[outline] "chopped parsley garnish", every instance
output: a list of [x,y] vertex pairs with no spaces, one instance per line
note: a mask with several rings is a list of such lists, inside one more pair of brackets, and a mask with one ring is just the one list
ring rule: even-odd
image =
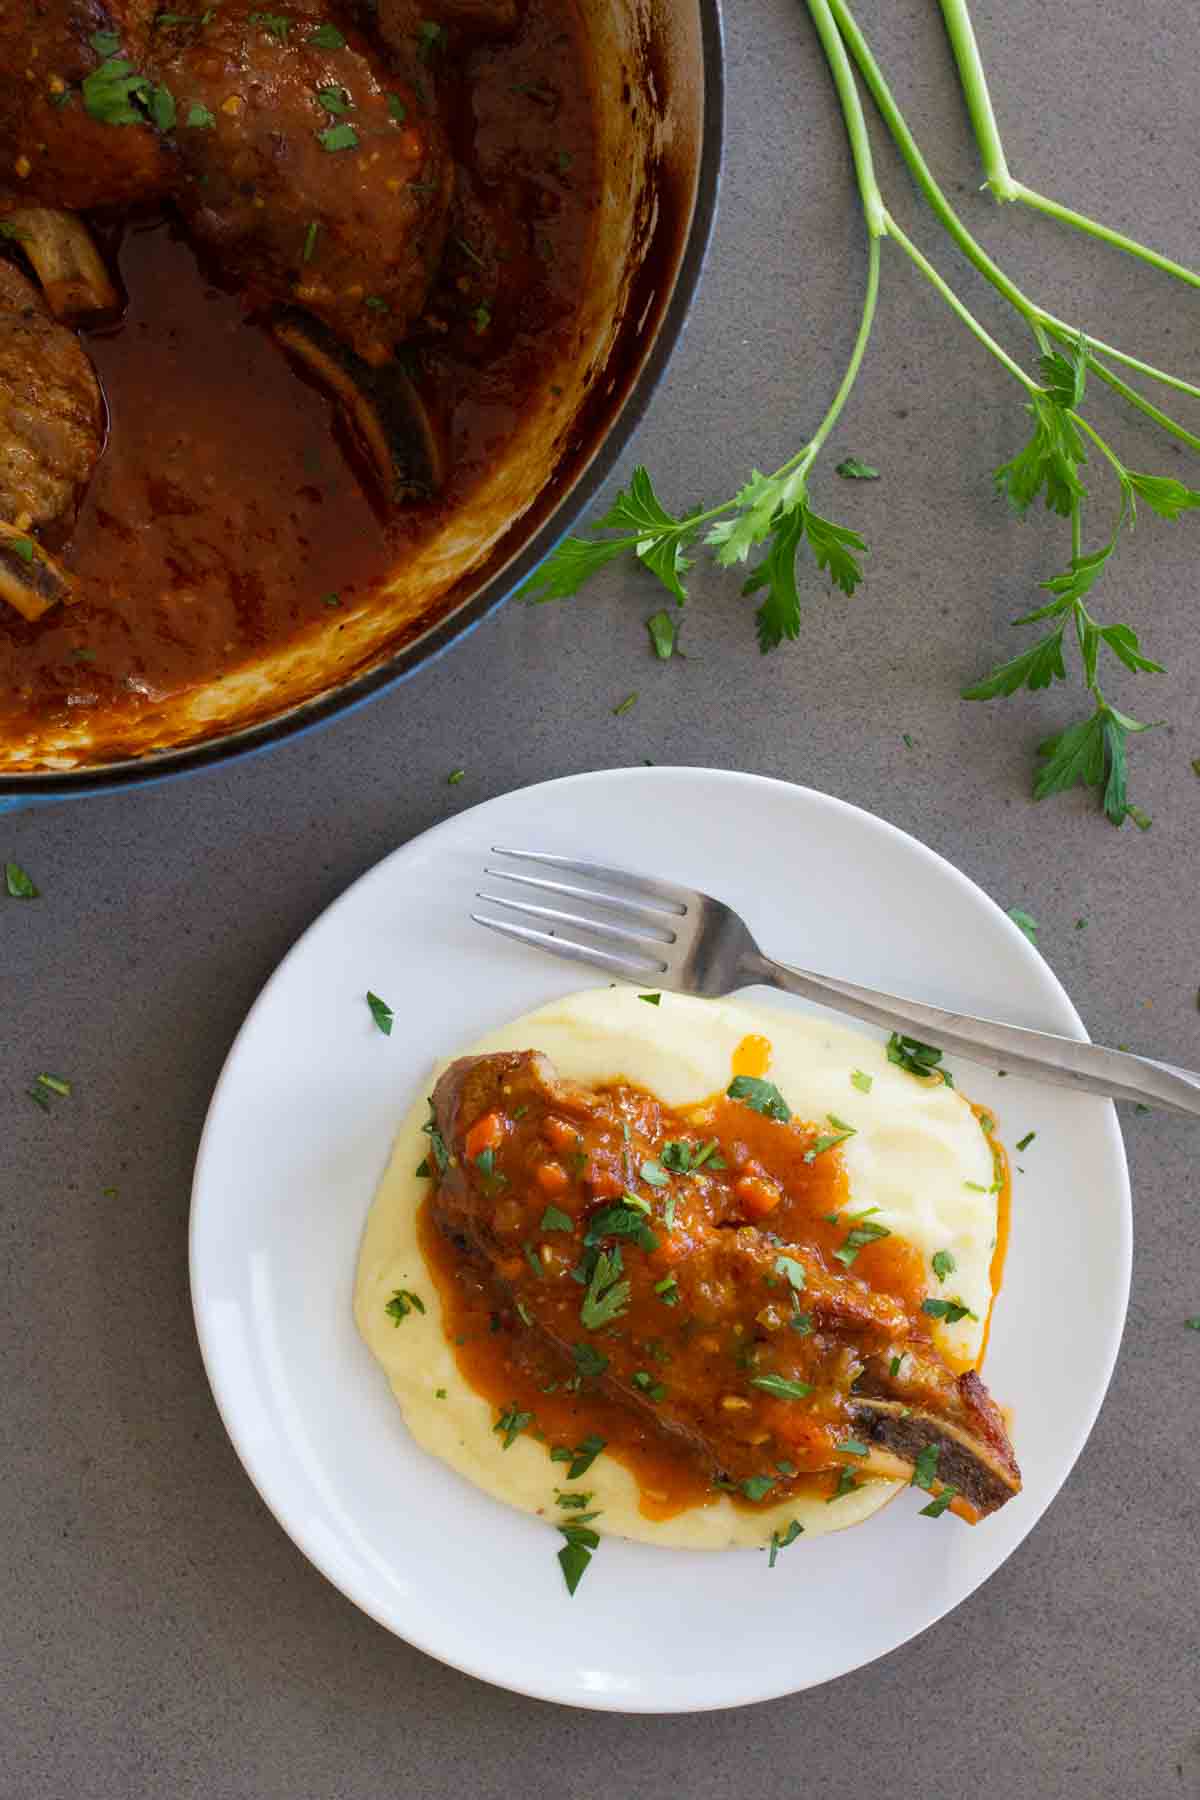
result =
[[827,1497],[826,1504],[830,1504],[857,1489],[859,1485],[848,1466],[840,1470],[836,1488],[833,1494]]
[[631,1238],[647,1253],[658,1248],[658,1240],[648,1226],[642,1209],[618,1203],[604,1208],[590,1220],[584,1242],[589,1247],[599,1243],[605,1238],[613,1236]]
[[500,1415],[492,1430],[498,1434],[503,1433],[502,1449],[507,1450],[533,1420],[533,1412],[518,1410],[517,1403],[513,1400]]
[[452,786],[460,784],[465,778],[466,774],[465,768],[460,767],[451,771],[447,778],[447,784]]
[[659,1006],[662,998],[661,992],[638,994],[638,999],[648,1004],[655,1006]]
[[751,1377],[751,1385],[779,1398],[788,1399],[804,1399],[812,1392],[812,1384],[801,1381],[788,1379],[774,1374]]
[[326,23],[315,29],[306,39],[306,43],[311,46],[328,49],[340,49],[346,46],[346,38],[334,25]]
[[176,104],[173,95],[165,86],[158,85],[151,88],[148,97],[150,117],[159,130],[164,132],[172,130],[176,124],[177,114]]
[[613,716],[621,716],[629,712],[636,703],[639,696],[636,690],[628,695],[612,709]]
[[596,1378],[603,1374],[610,1360],[587,1343],[579,1343],[572,1346],[572,1351],[577,1373],[583,1378]]
[[446,48],[448,41],[448,34],[444,26],[434,21],[425,20],[420,22],[417,37],[418,54],[423,61],[429,61],[435,53]]
[[794,1518],[788,1525],[785,1532],[781,1535],[778,1531],[773,1531],[771,1535],[768,1568],[774,1568],[779,1552],[788,1547],[803,1533],[803,1526]]
[[541,1280],[543,1274],[543,1268],[533,1243],[527,1240],[522,1247],[524,1257],[534,1276]]
[[836,1448],[842,1453],[862,1457],[870,1455],[869,1446],[860,1440],[852,1438],[840,1441]]
[[926,1490],[930,1489],[936,1476],[941,1446],[940,1442],[935,1442],[925,1445],[915,1459],[910,1484]]
[[669,1178],[661,1163],[654,1159],[647,1159],[641,1164],[640,1173],[642,1179],[653,1187],[660,1188],[667,1186],[669,1182]]
[[889,1039],[886,1048],[888,1060],[905,1071],[917,1076],[926,1077],[936,1072],[941,1074],[946,1085],[953,1088],[954,1084],[948,1071],[938,1068],[944,1058],[941,1050],[910,1037],[894,1032]]
[[112,57],[118,50],[120,46],[120,39],[116,33],[109,31],[96,31],[88,40],[91,47],[102,58]]
[[673,1306],[677,1304],[679,1299],[679,1291],[676,1276],[672,1273],[655,1284],[653,1292],[666,1304]]
[[788,1123],[792,1116],[791,1111],[779,1090],[774,1084],[759,1078],[747,1076],[735,1076],[726,1091],[727,1097],[740,1101],[764,1116],[781,1123]]
[[70,1082],[60,1077],[47,1073],[39,1073],[35,1079],[37,1086],[61,1097],[71,1097],[72,1089]]
[[286,44],[288,32],[292,22],[286,15],[255,12],[248,15],[248,23],[259,25],[266,33],[277,41]]
[[563,1510],[585,1510],[590,1503],[592,1497],[590,1493],[582,1492],[567,1492],[555,1489],[556,1504]]
[[330,153],[357,148],[360,141],[354,126],[343,122],[317,133],[317,138],[323,149]]
[[[185,122],[186,127],[190,129],[215,129],[215,116],[210,109],[200,103],[193,103],[190,107]],[[306,254],[305,260],[309,260]]]
[[444,1174],[450,1163],[449,1153],[443,1137],[436,1125],[436,1117],[432,1097],[428,1098],[429,1118],[421,1129],[430,1139],[430,1145],[439,1174]]
[[929,1316],[943,1320],[946,1324],[954,1324],[966,1317],[977,1321],[977,1315],[959,1300],[945,1300],[927,1297],[922,1304],[922,1311]]
[[523,1323],[528,1327],[532,1327],[534,1320],[524,1305],[522,1301],[518,1300],[515,1303],[517,1312]]
[[560,149],[556,155],[556,161],[560,173],[566,173],[572,166],[573,162],[573,158],[572,154],[564,149]]
[[1008,908],[1008,916],[1032,945],[1037,946],[1037,938],[1038,924],[1027,911],[1018,907]]
[[487,1147],[474,1158],[475,1166],[485,1178],[495,1176],[495,1157],[496,1153],[494,1147]]
[[595,1434],[589,1434],[574,1449],[558,1446],[550,1450],[551,1461],[569,1464],[567,1480],[579,1479],[591,1466],[595,1459],[606,1448],[606,1440]]
[[718,1148],[718,1140],[714,1138],[701,1144],[685,1140],[669,1140],[662,1147],[658,1157],[662,1166],[674,1173],[690,1174],[707,1165],[715,1169],[723,1169],[726,1165],[715,1153]]
[[939,1282],[944,1281],[947,1275],[953,1272],[956,1267],[956,1261],[952,1253],[947,1250],[939,1250],[934,1253],[931,1259],[931,1264],[933,1271]]
[[772,1476],[758,1475],[743,1479],[739,1484],[742,1493],[750,1500],[756,1502],[762,1500],[775,1484]]
[[385,1311],[397,1327],[413,1310],[423,1314],[426,1310],[423,1300],[415,1293],[407,1290],[396,1289],[385,1306]]
[[336,591],[331,591],[322,596],[322,604],[327,608],[331,609],[341,607],[340,594]]
[[394,1019],[394,1014],[391,1008],[377,995],[369,990],[365,996],[373,1019],[379,1030],[386,1036],[391,1036]]
[[903,1359],[902,1355],[896,1355],[892,1357],[890,1364],[890,1377],[894,1378],[898,1375]]
[[1184,1323],[1186,1328],[1200,1332],[1200,1315],[1195,1315],[1185,1319]]
[[939,1517],[950,1507],[958,1492],[957,1488],[951,1484],[942,1488],[942,1492],[920,1510],[920,1515],[935,1518]]
[[325,110],[336,117],[340,117],[353,108],[353,104],[346,89],[340,86],[327,86],[316,90],[317,101]]
[[597,1257],[581,1307],[581,1321],[587,1330],[596,1330],[620,1317],[628,1307],[630,1291],[630,1280],[620,1278],[619,1252],[612,1255],[602,1250]]
[[1017,1151],[1023,1152],[1036,1137],[1036,1131],[1030,1131],[1021,1139],[1017,1142],[1015,1147]]
[[816,1157],[838,1146],[856,1133],[856,1129],[828,1114],[829,1121],[836,1129],[831,1133],[819,1134],[804,1156],[804,1161],[810,1164],[815,1161]]
[[865,1094],[871,1091],[873,1084],[873,1077],[860,1070],[853,1070],[850,1076],[851,1084],[859,1091]]
[[[557,1524],[556,1528],[565,1540],[564,1547],[558,1551],[558,1558],[569,1594],[573,1595],[591,1560],[592,1553],[599,1545],[599,1535],[591,1528],[590,1521],[598,1517],[598,1513],[581,1512],[577,1517]],[[567,1496],[559,1502],[564,1505],[575,1497]]]
[[848,1233],[843,1245],[834,1251],[835,1258],[848,1268],[852,1265],[861,1249],[870,1243],[891,1235],[889,1228],[882,1226],[867,1218],[865,1214],[852,1216],[857,1220]]
[[553,1205],[548,1205],[545,1210],[540,1223],[540,1230],[545,1231],[574,1231],[574,1222],[568,1214]]
[[314,253],[320,228],[319,221],[312,220],[307,227],[302,254],[302,261],[306,263],[310,262]]
[[443,1387],[435,1389],[435,1398],[439,1400],[443,1400],[447,1398],[447,1390]]
[[21,900],[30,900],[40,897],[40,892],[24,869],[14,861],[7,861],[4,866],[5,884],[6,892],[10,898]]
[[810,1335],[813,1329],[812,1314],[801,1311],[794,1311],[789,1320],[789,1327],[802,1336]]
[[364,303],[369,310],[384,313],[390,313],[390,304],[381,296],[372,294],[365,296]]
[[407,116],[407,107],[396,93],[390,91],[387,95],[387,101],[389,116],[398,123],[405,123]]
[[[104,61],[84,78],[80,89],[85,112],[99,122],[116,126],[145,124],[147,114],[143,109],[153,84],[125,58],[113,55]],[[142,107],[136,106],[135,101],[143,102]]]
[[646,619],[646,626],[654,653],[660,660],[668,660],[674,653],[678,628],[676,620],[664,608]]
[[651,1401],[657,1403],[665,1397],[667,1391],[664,1385],[656,1380],[653,1374],[644,1370],[637,1370],[631,1376],[632,1384],[645,1394]]
[[799,1292],[804,1289],[806,1282],[806,1272],[802,1264],[793,1258],[781,1254],[774,1260],[773,1269],[776,1274],[784,1277],[794,1291]]
[[18,537],[8,540],[8,548],[12,551],[25,563],[32,564],[34,557],[34,545],[32,539],[28,537]]

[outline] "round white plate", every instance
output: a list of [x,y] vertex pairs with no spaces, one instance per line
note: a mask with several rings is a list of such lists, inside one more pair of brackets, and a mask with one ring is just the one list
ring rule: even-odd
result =
[[[809,790],[742,774],[646,767],[574,777],[508,795],[460,815],[398,850],[352,887],[304,935],[263,990],[230,1053],[210,1109],[194,1177],[190,1273],[202,1352],[221,1414],[251,1479],[297,1545],[350,1599],[391,1630],[457,1668],[533,1696],[590,1707],[645,1712],[700,1710],[764,1700],[831,1679],[895,1648],[964,1600],[1023,1540],[1071,1470],[1100,1407],[1117,1352],[1129,1288],[1131,1224],[1126,1162],[1112,1105],[957,1064],[960,1086],[994,1110],[1008,1145],[1037,1132],[1016,1163],[1012,1243],[985,1371],[994,1394],[1011,1409],[1025,1491],[980,1527],[918,1517],[919,1493],[905,1492],[865,1526],[788,1549],[771,1571],[762,1552],[686,1553],[604,1541],[573,1599],[562,1582],[554,1530],[483,1495],[416,1447],[350,1315],[358,1238],[396,1126],[433,1063],[500,1022],[581,986],[580,968],[501,940],[467,919],[483,864],[495,844],[583,854],[710,890],[741,910],[767,949],[792,962],[946,1005],[1083,1037],[1081,1021],[1048,965],[995,904],[943,859],[875,817]],[[391,1038],[379,1034],[364,1001],[371,988],[396,1010]],[[1063,1283],[1088,1299],[1060,1329]]]

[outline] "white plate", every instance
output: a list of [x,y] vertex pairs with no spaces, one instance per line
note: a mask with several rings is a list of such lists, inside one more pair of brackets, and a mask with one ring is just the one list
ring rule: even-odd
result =
[[[504,942],[467,921],[481,867],[493,844],[540,847],[645,869],[717,893],[743,912],[767,949],[798,963],[939,1003],[1083,1036],[1081,1021],[1049,967],[993,902],[945,861],[879,819],[824,795],[750,775],[650,767],[573,777],[500,798],[454,818],[389,856],[328,909],[288,955],[250,1012],[218,1082],[198,1157],[191,1212],[191,1278],[200,1343],[219,1409],[249,1475],[292,1539],[348,1597],[389,1629],[457,1668],[530,1695],[595,1708],[652,1712],[699,1710],[763,1700],[829,1680],[893,1649],[958,1605],[1010,1556],[1065,1480],[1097,1415],[1115,1361],[1129,1289],[1131,1226],[1127,1165],[1111,1105],[958,1065],[959,1084],[994,1110],[1007,1143],[1038,1133],[1016,1162],[1012,1244],[985,1372],[995,1395],[1011,1408],[1025,1491],[979,1528],[918,1517],[918,1493],[905,1493],[864,1527],[790,1548],[771,1571],[761,1552],[683,1553],[605,1541],[573,1600],[562,1583],[552,1528],[487,1498],[411,1443],[386,1383],[352,1324],[351,1295],[359,1234],[396,1125],[433,1062],[503,1021],[581,985],[578,968]],[[397,1012],[391,1039],[377,1032],[363,998],[372,988]]]

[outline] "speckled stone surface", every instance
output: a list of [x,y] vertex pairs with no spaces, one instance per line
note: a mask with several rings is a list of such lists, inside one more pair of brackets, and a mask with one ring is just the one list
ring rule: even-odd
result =
[[[185,1259],[189,1177],[209,1093],[241,1017],[278,958],[319,910],[384,852],[451,812],[522,783],[644,759],[751,769],[811,784],[875,810],[951,858],[1004,904],[1023,904],[1042,922],[1041,945],[1096,1035],[1200,1066],[1200,804],[1195,522],[1148,524],[1122,553],[1101,616],[1130,618],[1171,672],[1116,684],[1129,709],[1172,725],[1137,747],[1132,790],[1154,829],[1112,831],[1079,795],[1034,808],[1026,798],[1032,746],[1076,704],[1064,691],[989,708],[959,704],[957,689],[1018,641],[1006,625],[1062,555],[1061,523],[1040,514],[1020,525],[992,498],[987,471],[1019,441],[1016,390],[889,250],[877,338],[816,492],[871,540],[870,578],[852,603],[814,587],[800,644],[760,660],[735,583],[699,574],[684,628],[687,662],[653,663],[642,622],[658,601],[638,576],[613,571],[573,607],[506,610],[436,667],[344,723],[232,771],[149,792],[0,819],[0,856],[20,859],[45,892],[37,905],[0,904],[3,1379],[0,1397],[1,1793],[5,1800],[254,1800],[594,1796],[665,1800],[974,1796],[979,1800],[1194,1800],[1200,1790],[1197,1407],[1200,1342],[1181,1322],[1200,1310],[1198,1129],[1125,1109],[1138,1228],[1133,1297],[1122,1360],[1095,1433],[1060,1498],[1008,1565],[954,1615],[902,1651],[823,1690],[731,1714],[634,1720],[560,1710],[490,1689],[428,1660],[360,1615],[291,1547],[244,1477],[211,1403],[192,1330]],[[853,335],[864,262],[840,124],[804,7],[795,0],[739,0],[729,8],[729,151],[720,220],[694,320],[636,445],[675,503],[718,494],[752,465],[773,466],[821,415]],[[1016,171],[1191,263],[1200,262],[1194,25],[1188,9],[980,0],[976,13]],[[863,0],[862,10],[937,167],[976,227],[1019,279],[1063,314],[1195,375],[1199,297],[1030,213],[1001,212],[984,196],[933,0]],[[1135,466],[1184,471],[1184,458],[1100,401]],[[76,1096],[46,1117],[23,1096],[29,1075],[46,1067],[74,1077]],[[887,150],[879,158],[898,213],[931,248],[938,241]],[[955,256],[941,261],[1014,350],[1020,333]],[[872,486],[839,484],[831,465],[851,451],[884,471]],[[1067,1311],[1045,1320],[1048,1405]],[[640,703],[622,718],[610,709],[634,687]]]

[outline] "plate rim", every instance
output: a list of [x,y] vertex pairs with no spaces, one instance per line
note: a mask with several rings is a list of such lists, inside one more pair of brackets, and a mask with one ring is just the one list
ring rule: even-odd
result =
[[517,1673],[498,1674],[482,1657],[472,1661],[446,1653],[420,1631],[400,1630],[384,1610],[332,1574],[313,1535],[273,1497],[270,1479],[246,1433],[239,1432],[221,1372],[222,1359],[205,1319],[199,1272],[203,1180],[222,1096],[242,1044],[275,987],[312,934],[360,888],[379,878],[387,866],[462,828],[465,821],[515,797],[568,786],[660,780],[710,780],[724,786],[765,786],[791,799],[826,806],[904,844],[987,905],[1031,958],[1035,957],[1080,1041],[1092,1040],[1061,978],[988,892],[941,853],[901,827],[855,803],[807,785],[749,771],[672,763],[582,771],[507,790],[432,824],[380,857],[315,914],[272,969],[247,1011],[229,1047],[212,1090],[196,1154],[189,1201],[188,1264],[192,1314],[204,1370],[219,1417],[242,1468],[271,1516],[316,1570],[351,1603],[389,1633],[458,1672],[522,1696],[582,1710],[645,1716],[682,1716],[759,1704],[818,1688],[890,1656],[964,1604],[1027,1541],[1073,1472],[1109,1393],[1127,1321],[1132,1275],[1132,1191],[1123,1136],[1114,1102],[1107,1101],[1104,1125],[1119,1193],[1118,1312],[1109,1329],[1101,1381],[1086,1417],[1077,1422],[1064,1471],[999,1564],[979,1573],[947,1607],[937,1603],[888,1647],[808,1682],[779,1685],[732,1698],[663,1704],[634,1696],[559,1690],[522,1681]]

